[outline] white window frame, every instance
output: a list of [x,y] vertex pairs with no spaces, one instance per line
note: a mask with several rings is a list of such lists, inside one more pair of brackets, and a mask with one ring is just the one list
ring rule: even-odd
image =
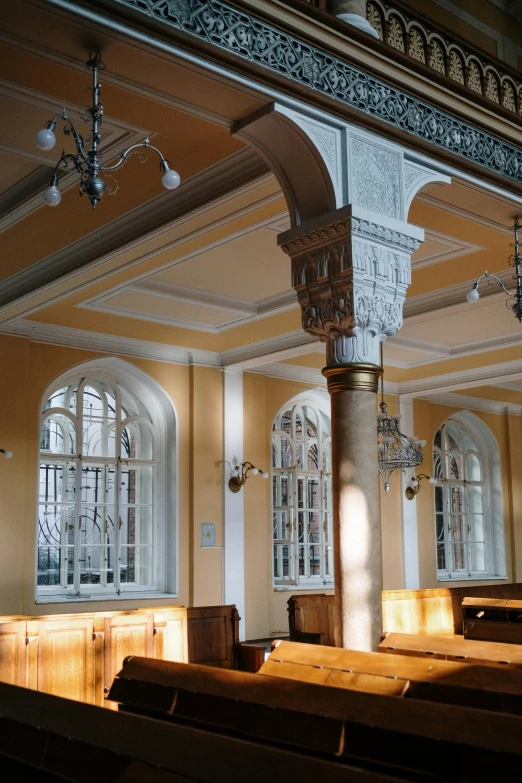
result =
[[[117,472],[117,489],[121,471],[130,461],[133,466],[151,466],[153,470],[153,561],[151,571],[152,577],[150,585],[119,583],[119,572],[111,585],[79,584],[78,563],[75,563],[75,584],[71,586],[39,586],[37,582],[38,566],[38,515],[35,551],[35,603],[134,599],[139,598],[178,597],[177,552],[178,548],[177,513],[177,416],[172,402],[166,393],[150,376],[129,363],[115,357],[77,365],[61,375],[47,389],[42,398],[40,424],[54,411],[66,416],[77,424],[77,438],[81,438],[81,422],[69,410],[45,408],[47,401],[56,391],[82,379],[82,389],[85,385],[96,386],[96,381],[106,381],[118,396],[120,386],[128,390],[145,408],[151,420],[133,415],[123,422],[116,421],[115,457],[80,457],[81,444],[76,443],[76,455],[39,453],[38,462],[38,483],[40,479],[40,463],[55,464],[77,464],[74,521],[78,523],[80,502],[81,465],[114,465]],[[133,459],[127,460],[118,458],[121,434],[125,425],[138,420],[154,432],[154,451],[152,460]],[[116,533],[115,548],[117,553],[118,537]],[[75,548],[80,545],[76,539]]]
[[[467,473],[467,459],[469,454],[474,453],[480,461],[481,481],[473,481],[465,479],[454,479],[445,475],[441,481],[434,476],[434,487],[442,487],[444,536],[446,568],[440,570],[438,566],[436,497],[434,492],[435,563],[438,582],[480,581],[506,578],[503,516],[499,449],[495,439],[488,427],[474,414],[468,411],[460,411],[447,418],[439,427],[433,441],[432,456],[437,452],[442,456],[443,471],[447,460],[442,450],[435,446],[435,440],[437,433],[449,424],[453,423],[466,432],[475,444],[477,449],[461,449],[465,477]],[[473,570],[471,566],[472,561],[471,550],[473,543],[469,537],[470,493],[472,486],[480,486],[482,490],[482,501],[484,528],[485,564],[486,568],[482,571]],[[450,504],[451,500],[451,490],[453,486],[463,487],[463,514],[466,537],[464,542],[467,570],[454,568],[449,531],[451,524]]]
[[[329,444],[331,450],[331,434],[323,436],[321,415],[331,421],[329,398],[326,393],[318,391],[294,397],[281,407],[272,423],[271,441],[280,436],[289,442],[293,464],[288,468],[275,467],[271,458],[272,504],[274,489],[274,477],[281,475],[288,478],[287,505],[272,505],[271,532],[271,554],[273,585],[275,590],[296,589],[308,590],[334,587],[333,562],[333,510],[332,506],[331,473],[323,470],[323,448]],[[299,575],[298,513],[304,511],[305,505],[299,508],[298,501],[298,488],[300,479],[305,485],[309,478],[317,479],[319,495],[320,538],[319,542],[320,556],[320,571],[318,575]],[[313,471],[297,465],[295,440],[287,433],[273,428],[279,417],[288,410],[292,410],[292,431],[295,431],[296,417],[299,411],[303,421],[303,433],[305,429],[303,406],[308,406],[314,409],[318,420],[318,438],[303,438],[303,454],[307,454],[313,441],[317,441],[319,471]],[[275,573],[274,562],[274,547],[279,547],[279,558],[283,556],[283,547],[288,547],[288,576],[279,576]],[[273,538],[273,517],[274,513],[286,513],[288,535],[283,538]],[[326,574],[325,553],[328,547],[332,573]],[[330,504],[324,502],[325,491],[329,498]]]

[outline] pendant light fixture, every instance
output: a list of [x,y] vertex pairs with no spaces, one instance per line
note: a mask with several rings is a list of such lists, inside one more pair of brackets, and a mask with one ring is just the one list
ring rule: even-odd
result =
[[[403,470],[415,468],[423,462],[422,448],[426,445],[426,441],[421,441],[414,437],[408,437],[399,431],[400,414],[388,416],[386,401],[384,401],[384,389],[383,378],[381,374],[381,401],[379,405],[380,411],[377,415],[378,469],[383,482],[385,493],[389,493],[391,474],[398,469]],[[381,367],[384,368],[383,361],[383,347],[380,343],[380,355]]]
[[495,275],[491,274],[487,271],[476,280],[466,297],[468,302],[473,303],[477,302],[480,297],[478,289],[479,284],[482,279],[495,280],[499,287],[511,298],[506,301],[506,306],[511,309],[518,320],[522,323],[522,260],[520,252],[520,245],[518,233],[520,226],[516,218],[513,228],[514,234],[514,254],[509,260],[510,265],[515,269],[514,277],[516,284],[516,288],[515,292],[508,291],[504,283]]
[[[98,71],[105,69],[100,52],[90,53],[86,66],[92,71],[92,105],[83,109],[83,114],[88,115],[85,119],[91,124],[90,136],[86,139],[79,133],[69,118],[65,109],[48,122],[46,127],[36,133],[36,146],[43,151],[50,151],[56,144],[55,128],[59,119],[64,121],[64,134],[73,137],[77,152],[74,154],[63,151],[51,177],[50,186],[44,191],[44,200],[50,206],[57,206],[61,200],[61,194],[58,185],[58,172],[60,168],[75,168],[80,175],[80,194],[88,197],[94,209],[105,192],[112,192],[101,175],[106,173],[110,176],[128,161],[129,156],[139,150],[152,151],[158,155],[163,187],[169,190],[177,188],[180,183],[180,175],[169,167],[168,162],[157,148],[151,145],[148,138],[141,142],[130,146],[119,154],[115,163],[111,165],[102,165],[100,159],[99,145],[101,141],[100,128],[103,118],[103,105],[100,101],[101,86],[98,81]],[[141,151],[141,162],[146,161],[146,155]]]

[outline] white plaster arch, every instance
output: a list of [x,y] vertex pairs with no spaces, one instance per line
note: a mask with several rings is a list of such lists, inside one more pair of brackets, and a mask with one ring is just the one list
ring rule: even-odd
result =
[[158,592],[178,595],[178,416],[173,401],[160,384],[147,373],[133,364],[118,357],[101,357],[73,365],[53,379],[42,395],[39,411],[43,411],[43,405],[53,393],[64,386],[72,377],[85,374],[91,377],[103,378],[112,383],[119,383],[135,395],[144,405],[151,416],[155,428],[156,440],[157,480],[155,503],[159,524],[159,533],[157,539],[159,554],[158,560],[160,577],[158,581]]

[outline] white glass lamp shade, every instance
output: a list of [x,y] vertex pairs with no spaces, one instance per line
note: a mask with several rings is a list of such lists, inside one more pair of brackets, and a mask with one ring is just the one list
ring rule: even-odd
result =
[[56,206],[60,203],[61,199],[61,194],[59,190],[56,186],[52,185],[44,191],[44,195],[43,196],[46,203],[50,206]]
[[162,183],[165,188],[169,190],[177,188],[180,184],[180,178],[179,174],[175,171],[168,168],[162,176]]
[[13,452],[9,450],[5,450],[4,453],[3,451],[5,459],[11,459],[13,456]]
[[255,467],[254,466],[251,470],[252,475],[257,475],[259,473],[259,469]]
[[436,480],[434,479],[436,478],[431,477],[427,480],[429,480],[429,483],[434,484]]
[[418,480],[414,479],[411,482],[411,486],[414,488],[416,488],[419,484]]
[[267,472],[263,472],[262,474],[262,478],[264,479],[268,479],[269,478],[269,474]]
[[35,138],[37,147],[42,150],[45,151],[51,150],[56,144],[56,137],[53,131],[49,128],[45,128],[38,131]]
[[478,291],[476,288],[472,288],[468,293],[466,297],[468,302],[473,303],[477,302],[479,300],[480,296]]

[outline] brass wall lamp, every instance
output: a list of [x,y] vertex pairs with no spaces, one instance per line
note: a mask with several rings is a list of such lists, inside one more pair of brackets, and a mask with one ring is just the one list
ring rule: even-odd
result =
[[435,479],[426,474],[422,473],[415,476],[410,481],[410,486],[407,487],[405,491],[405,495],[408,500],[413,500],[416,495],[420,491],[421,487],[421,483],[420,483],[423,479],[427,479],[431,484],[435,483]]
[[233,469],[237,472],[237,475],[231,477],[228,483],[229,490],[235,493],[239,492],[246,481],[250,472],[253,475],[261,474],[261,478],[268,479],[269,475],[267,472],[261,471],[250,462],[242,462],[241,466],[235,465]]

